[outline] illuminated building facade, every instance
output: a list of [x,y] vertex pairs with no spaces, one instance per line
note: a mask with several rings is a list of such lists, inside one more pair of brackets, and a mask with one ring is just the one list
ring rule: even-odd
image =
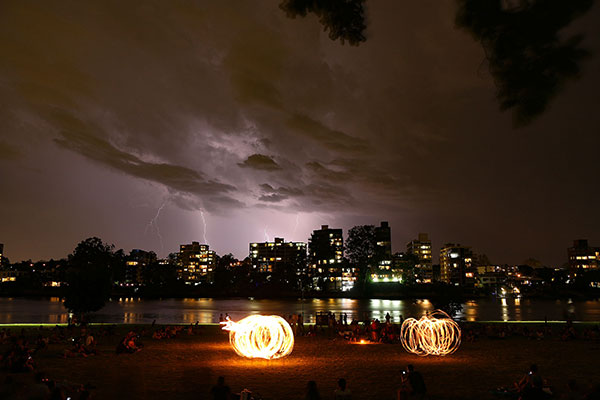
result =
[[427,233],[419,233],[418,238],[411,241],[406,245],[407,253],[415,256],[417,260],[415,267],[415,273],[417,276],[417,280],[424,283],[429,283],[433,281],[432,260],[432,245]]
[[475,274],[472,266],[473,258],[473,254],[470,247],[462,246],[459,244],[445,244],[443,248],[440,251],[441,281],[456,285],[467,285],[474,284],[475,280]]
[[314,289],[337,290],[347,290],[353,286],[354,281],[349,279],[350,277],[344,275],[344,267],[345,265],[343,257],[343,233],[342,229],[332,229],[327,225],[322,225],[320,230],[314,230],[308,244],[309,251],[308,276],[312,279]]
[[261,273],[282,273],[284,269],[295,268],[294,273],[298,275],[305,273],[306,265],[306,257],[307,247],[305,242],[285,242],[283,238],[275,238],[274,242],[255,242],[249,244],[249,257],[251,261],[252,268]]
[[4,244],[0,243],[0,266],[3,265],[3,256]]
[[216,262],[216,256],[215,252],[209,249],[209,245],[193,242],[190,244],[181,245],[177,261],[178,265],[177,270],[178,279],[183,281],[187,284],[198,284],[201,282],[212,282],[213,278],[213,274]]
[[590,247],[587,239],[580,239],[575,241],[574,239],[573,246],[568,248],[568,256],[570,273],[575,273],[579,270],[599,269],[600,265],[600,247]]
[[371,269],[371,281],[376,283],[387,282],[404,282],[405,280],[404,276],[408,269],[409,263],[407,262],[405,253],[397,253],[392,256],[391,264],[383,263],[379,264],[377,268]]
[[375,282],[401,282],[401,275],[394,273],[392,252],[391,245],[391,229],[387,221],[382,221],[378,227],[375,227],[375,237],[374,262],[371,269],[371,279]]
[[125,278],[124,285],[140,285],[144,283],[144,269],[148,267],[151,264],[157,262],[157,258],[155,253],[137,249],[133,249],[127,257],[125,267]]
[[16,282],[19,273],[17,271],[7,270],[0,270],[0,283],[12,282]]

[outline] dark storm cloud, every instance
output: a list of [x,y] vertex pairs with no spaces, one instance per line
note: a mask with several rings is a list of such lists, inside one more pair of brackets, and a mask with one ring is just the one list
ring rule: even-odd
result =
[[61,137],[53,139],[59,146],[77,153],[106,166],[131,175],[137,177],[164,185],[171,190],[207,198],[212,210],[217,203],[227,206],[240,203],[229,198],[226,193],[235,191],[235,187],[221,183],[215,180],[207,179],[198,172],[188,168],[172,164],[147,162],[134,155],[118,149],[112,144],[101,136],[101,132],[93,134],[87,132],[94,129],[82,121],[61,111],[54,110],[51,117],[55,121],[60,121],[60,125],[64,130],[60,132]]
[[[224,66],[230,71],[232,84],[236,91],[238,100],[248,105],[265,107],[269,112],[267,124],[271,125],[280,120],[287,132],[297,134],[301,140],[309,139],[317,146],[340,153],[355,153],[369,150],[368,141],[331,128],[314,116],[297,111],[307,105],[295,104],[293,97],[303,92],[296,87],[296,92],[289,91],[288,87],[294,85],[291,80],[297,81],[300,73],[311,88],[317,82],[320,90],[331,87],[335,78],[333,70],[324,63],[310,64],[300,58],[287,47],[280,35],[268,28],[260,27],[244,34],[232,45],[224,62]],[[256,114],[257,121],[263,121],[261,110],[249,109],[249,115]],[[300,65],[305,70],[295,70],[293,65]]]
[[[206,235],[216,249],[246,257],[247,243],[273,233],[303,241],[321,222],[346,228],[356,224],[389,220],[394,230],[394,246],[397,251],[420,230],[430,232],[434,242],[459,241],[487,251],[494,260],[525,258],[535,238],[547,243],[536,248],[556,260],[564,258],[563,246],[575,236],[596,232],[594,175],[598,144],[597,77],[586,73],[552,101],[553,107],[517,134],[512,130],[510,116],[498,112],[494,96],[494,77],[480,64],[485,55],[480,44],[455,27],[456,1],[369,1],[366,41],[356,48],[331,41],[316,18],[289,19],[278,6],[280,1],[88,1],[29,2],[4,0],[0,16],[0,115],[5,155],[20,151],[19,159],[2,158],[1,181],[13,193],[0,208],[0,218],[15,236],[32,208],[40,212],[47,206],[40,193],[51,192],[55,183],[62,185],[45,218],[54,221],[21,243],[47,243],[48,255],[66,255],[53,226],[64,225],[74,238],[104,226],[107,241],[118,234],[125,243],[155,249],[157,244],[143,234],[149,220],[160,214],[161,232],[171,248]],[[597,52],[598,27],[591,16],[596,10],[576,21],[586,23],[589,50]],[[115,222],[100,216],[111,203]],[[507,238],[519,248],[507,255]],[[556,230],[547,229],[548,216],[554,216]],[[118,201],[107,198],[118,184]],[[599,69],[596,58],[590,58],[589,70]],[[71,207],[79,209],[80,218],[70,218]],[[123,234],[119,223],[126,222],[131,230]],[[586,186],[586,196],[573,196]],[[147,204],[128,208],[121,204]]]
[[294,187],[284,186],[274,187],[269,184],[261,184],[260,187],[264,194],[259,197],[260,201],[272,203],[278,203],[284,201],[289,201],[291,207],[301,211],[311,211],[316,208],[324,210],[333,210],[348,207],[355,204],[355,200],[345,188],[327,183],[306,183],[299,187]]
[[270,194],[268,195],[263,195],[259,197],[259,201],[277,203],[282,201],[288,199],[288,196],[277,194]]
[[274,194],[283,198],[296,197],[300,197],[306,195],[301,189],[282,186],[275,188],[269,184],[261,184],[260,187],[263,192],[270,194]]
[[307,169],[317,175],[321,178],[331,181],[338,181],[351,178],[351,174],[345,171],[338,171],[328,168],[324,166],[320,163],[315,161],[316,162],[311,162],[306,164]]
[[2,140],[0,140],[0,160],[13,160],[19,158],[21,154],[19,150],[17,148]]
[[322,123],[302,114],[294,113],[286,120],[286,125],[293,130],[300,133],[304,136],[317,142],[321,145],[337,152],[361,152],[369,150],[368,142],[362,139],[353,137],[343,132],[328,128]]
[[[338,68],[305,57],[319,37],[313,33],[306,44],[290,45],[289,37],[266,25],[253,12],[230,17],[235,30],[208,37],[209,26],[191,24],[181,11],[190,12],[189,6],[177,2],[171,9],[157,2],[135,11],[128,9],[109,22],[108,14],[97,14],[89,27],[76,24],[56,26],[65,17],[53,9],[42,17],[38,10],[23,8],[21,17],[38,22],[38,34],[51,39],[50,46],[43,45],[26,35],[21,35],[16,42],[6,41],[2,44],[16,55],[5,67],[17,83],[13,89],[23,100],[20,112],[39,129],[62,136],[56,143],[89,159],[130,175],[163,185],[173,192],[197,195],[200,201],[185,201],[185,209],[210,201],[224,208],[251,205],[255,197],[249,196],[248,186],[264,172],[269,172],[274,183],[282,187],[315,185],[307,194],[313,204],[328,203],[330,191],[321,189],[323,178],[299,166],[313,158],[355,156],[370,149],[367,140],[330,127],[318,104],[327,102],[328,94],[315,102],[313,90],[333,90],[335,80],[348,75]],[[178,24],[156,23],[162,9]],[[90,17],[85,6],[80,5],[70,10],[84,19]],[[131,12],[139,19],[139,24],[128,25]],[[91,58],[87,41],[94,42],[94,54]],[[36,68],[28,61],[32,55],[39,61]],[[244,167],[244,173],[235,170],[234,165]],[[19,45],[28,52],[15,52]],[[104,11],[110,11],[114,5],[107,4]],[[200,13],[197,17],[202,21],[206,14]],[[209,200],[216,195],[220,196],[218,201]],[[217,6],[211,12],[222,12]],[[18,17],[11,23],[18,26]]]
[[141,178],[163,184],[168,187],[182,192],[200,195],[210,193],[222,193],[235,190],[233,186],[205,179],[196,171],[180,166],[163,163],[154,163],[146,162],[131,154],[119,150],[102,138],[77,132],[62,131],[62,138],[55,139],[56,143],[65,148],[73,151],[118,170]]
[[260,170],[272,171],[282,169],[271,157],[261,154],[253,154],[246,159],[243,163],[237,164],[241,167],[246,167],[255,169]]

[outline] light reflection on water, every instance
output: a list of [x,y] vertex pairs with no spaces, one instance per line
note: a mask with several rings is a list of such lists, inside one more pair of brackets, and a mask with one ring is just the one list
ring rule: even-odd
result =
[[[353,319],[368,320],[375,318],[385,321],[385,316],[389,313],[393,321],[398,322],[403,317],[418,317],[434,309],[434,304],[427,299],[405,300],[370,299],[363,300],[343,299],[268,300],[192,298],[180,299],[146,300],[131,297],[113,299],[100,311],[92,315],[92,321],[114,323],[151,323],[155,320],[159,323],[218,323],[220,314],[228,313],[233,320],[238,320],[248,315],[261,313],[288,316],[293,313],[304,313],[306,322],[314,322],[316,312],[333,312],[338,319],[341,314],[347,314],[349,322]],[[495,320],[510,321],[545,320],[565,320],[569,314],[574,320],[585,321],[600,321],[600,302],[596,300],[577,301],[510,298],[480,299],[465,302],[457,317],[468,321]],[[0,323],[67,323],[68,316],[59,297],[44,299],[0,298]]]

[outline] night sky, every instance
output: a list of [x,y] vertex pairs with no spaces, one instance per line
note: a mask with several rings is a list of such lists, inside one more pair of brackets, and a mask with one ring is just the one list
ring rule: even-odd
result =
[[585,34],[582,44],[592,55],[582,63],[580,79],[568,81],[542,114],[525,126],[515,128],[512,110],[501,111],[481,44],[455,24],[456,1],[367,1],[367,41],[355,47],[330,39],[314,14],[291,20],[279,7],[280,0],[264,1],[2,1],[0,7],[0,239],[11,262],[65,257],[81,240],[95,235],[119,248],[153,250],[161,257],[192,241],[206,242],[218,253],[247,257],[249,242],[281,237],[304,242],[321,224],[347,229],[355,225],[390,221],[394,251],[401,251],[420,232],[429,232],[436,255],[443,242],[459,242],[487,255],[493,263],[520,263],[531,256],[549,265],[563,265],[571,240],[587,237],[592,245],[600,246],[599,176],[600,120],[600,8],[598,4],[567,27],[567,32]]

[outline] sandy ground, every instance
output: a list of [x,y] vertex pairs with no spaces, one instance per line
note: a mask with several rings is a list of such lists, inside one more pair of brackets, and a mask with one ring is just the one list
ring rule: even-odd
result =
[[[38,368],[57,381],[66,380],[71,382],[90,383],[97,387],[93,391],[95,399],[210,399],[209,391],[219,375],[225,376],[226,382],[235,393],[246,388],[261,394],[264,399],[303,399],[307,382],[315,379],[323,400],[332,399],[337,379],[344,376],[353,394],[353,399],[394,399],[400,380],[400,371],[410,362],[424,375],[428,389],[428,399],[487,399],[498,398],[489,391],[500,386],[509,385],[520,378],[532,362],[537,363],[543,377],[548,379],[559,395],[564,392],[569,379],[576,379],[582,387],[600,381],[600,342],[577,340],[562,343],[558,338],[549,338],[539,341],[517,337],[499,340],[483,338],[471,343],[463,343],[455,354],[444,357],[420,357],[406,353],[400,345],[376,344],[360,345],[352,344],[341,339],[333,340],[323,336],[297,338],[293,353],[284,359],[270,361],[245,359],[237,356],[229,346],[227,334],[213,326],[199,327],[199,334],[190,336],[183,332],[179,338],[159,340],[145,339],[143,351],[137,353],[116,355],[114,351],[118,338],[99,338],[101,355],[84,358],[64,359],[60,357],[65,345],[54,345],[35,356]],[[31,380],[30,374],[13,374],[21,381]],[[4,380],[7,372],[0,372],[0,379]]]

